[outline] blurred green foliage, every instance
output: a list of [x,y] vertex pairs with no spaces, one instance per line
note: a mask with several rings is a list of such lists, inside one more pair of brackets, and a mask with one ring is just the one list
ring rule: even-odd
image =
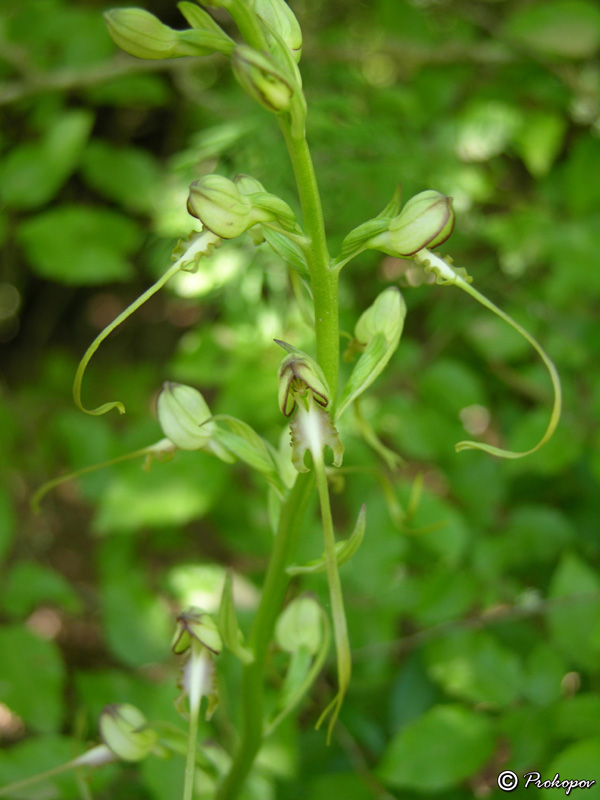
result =
[[[370,3],[292,1],[305,31],[304,78],[310,111],[308,125],[333,251],[350,229],[379,212],[401,180],[405,198],[430,186],[455,197],[457,228],[444,250],[469,269],[477,286],[535,333],[558,364],[567,401],[556,439],[528,460],[500,463],[480,453],[454,454],[453,444],[466,433],[518,449],[530,446],[546,424],[549,388],[541,366],[523,342],[452,289],[427,286],[409,263],[369,253],[345,269],[341,290],[342,327],[350,332],[361,312],[387,284],[400,284],[409,310],[399,350],[363,405],[364,417],[407,462],[380,482],[378,460],[361,439],[351,414],[341,422],[348,469],[333,510],[340,527],[349,531],[363,501],[367,506],[367,533],[359,554],[341,569],[356,668],[332,747],[312,728],[329,692],[326,674],[296,723],[288,722],[269,741],[245,798],[296,800],[435,797],[450,800],[499,794],[495,778],[502,769],[600,780],[600,463],[597,421],[600,409],[598,298],[600,291],[600,12],[593,1],[374,0]],[[35,517],[27,505],[33,491],[51,476],[123,454],[160,438],[152,401],[165,378],[193,384],[203,390],[215,412],[240,416],[277,445],[283,428],[276,402],[277,336],[312,352],[311,336],[290,297],[287,273],[274,253],[245,239],[225,245],[197,275],[183,275],[104,344],[85,379],[84,394],[100,402],[118,396],[129,409],[126,418],[83,418],[69,406],[74,367],[92,337],[168,266],[171,248],[191,228],[184,204],[189,181],[211,171],[250,173],[297,208],[289,165],[274,122],[242,95],[221,58],[145,63],[116,54],[103,25],[101,0],[5,0],[0,11],[0,338],[4,346],[0,388],[0,744],[0,782],[4,784],[71,758],[97,737],[97,714],[107,702],[134,702],[151,718],[177,723],[174,666],[168,649],[174,611],[194,597],[214,604],[226,564],[247,578],[239,597],[242,624],[249,619],[271,544],[265,483],[238,464],[229,469],[205,454],[183,453],[145,473],[133,462],[60,486]],[[140,770],[110,767],[92,778],[93,797],[170,799],[179,792],[183,759],[147,761]],[[221,709],[201,736],[229,739],[237,718],[236,666],[224,659]],[[310,514],[297,561],[309,561],[322,551],[317,520]],[[79,797],[75,779],[65,776],[28,797]],[[182,25],[173,4],[155,0],[144,5],[171,25]],[[326,598],[325,579],[317,574],[293,585]],[[284,677],[273,659],[273,687]]]

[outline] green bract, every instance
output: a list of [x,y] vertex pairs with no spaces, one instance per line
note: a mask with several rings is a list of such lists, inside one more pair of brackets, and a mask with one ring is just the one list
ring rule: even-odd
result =
[[299,23],[290,7],[285,0],[255,0],[255,11],[270,32],[277,35],[287,46],[291,52],[296,62],[300,61],[302,49],[302,33]]

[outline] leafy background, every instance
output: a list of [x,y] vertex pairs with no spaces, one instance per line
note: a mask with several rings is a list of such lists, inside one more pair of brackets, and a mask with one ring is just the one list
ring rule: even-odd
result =
[[[376,0],[362,4],[300,0],[292,4],[306,32],[303,72],[310,111],[309,130],[334,253],[347,230],[380,211],[400,180],[406,197],[431,186],[455,197],[457,228],[446,248],[474,275],[476,285],[540,337],[557,363],[565,389],[565,413],[553,441],[535,456],[513,463],[452,449],[466,431],[515,448],[530,446],[545,424],[550,401],[548,380],[531,350],[457,290],[427,285],[411,264],[371,253],[344,270],[340,311],[346,331],[385,285],[402,286],[409,313],[399,350],[363,407],[364,416],[407,461],[380,483],[381,464],[358,436],[352,418],[344,426],[348,472],[334,508],[338,531],[350,530],[362,501],[368,505],[367,535],[359,554],[342,569],[355,663],[353,681],[332,746],[312,727],[332,690],[332,664],[303,706],[299,722],[283,725],[262,756],[248,798],[470,798],[499,794],[495,778],[502,769],[600,780],[600,631],[598,414],[600,407],[598,304],[600,289],[600,9],[590,0]],[[191,227],[184,209],[187,183],[205,172],[249,172],[296,207],[290,170],[273,120],[242,95],[222,58],[143,63],[116,53],[101,21],[102,1],[5,0],[0,11],[0,225],[1,255],[0,492],[0,785],[78,755],[97,734],[97,715],[107,702],[133,701],[150,717],[181,724],[173,709],[176,669],[168,650],[174,612],[190,601],[214,609],[226,564],[240,576],[242,620],[250,617],[271,544],[263,482],[238,464],[232,470],[204,454],[185,453],[145,474],[137,463],[115,467],[59,487],[35,516],[28,505],[32,492],[49,477],[136,449],[160,438],[153,401],[163,379],[195,384],[216,411],[241,416],[274,443],[283,430],[276,404],[277,336],[312,350],[311,337],[289,296],[289,277],[275,255],[244,240],[225,245],[198,275],[173,283],[104,344],[85,379],[84,394],[91,402],[119,398],[127,405],[127,417],[88,418],[75,411],[69,396],[75,367],[89,340],[166,267],[173,244]],[[94,798],[170,799],[180,792],[182,762],[178,758],[104,769],[90,780]],[[202,736],[230,740],[237,718],[235,665],[225,661],[220,711]],[[20,797],[78,798],[72,776]],[[314,558],[321,550],[316,512],[308,520],[299,558]],[[155,1],[144,6],[177,28],[183,23],[173,3]],[[295,585],[327,600],[321,578]]]

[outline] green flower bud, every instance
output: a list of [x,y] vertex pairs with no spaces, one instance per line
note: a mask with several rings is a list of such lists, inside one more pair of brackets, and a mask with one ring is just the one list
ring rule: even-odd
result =
[[299,24],[293,12],[285,0],[255,0],[254,10],[268,29],[279,37],[291,51],[296,63],[300,61],[302,49],[302,32]]
[[160,59],[172,57],[177,47],[177,36],[175,31],[162,23],[159,19],[149,12],[138,8],[125,8],[123,9],[113,9],[105,12],[104,16],[110,35],[116,44],[127,53],[142,59]]
[[255,223],[252,212],[252,205],[241,193],[235,184],[230,180],[220,175],[209,174],[191,184],[187,207],[189,213],[201,221],[204,227],[221,237],[228,239],[237,237],[244,232]]
[[158,735],[153,729],[147,728],[147,721],[144,715],[135,706],[127,704],[113,704],[105,707],[100,716],[99,726],[102,739],[108,748],[117,756],[126,761],[139,761],[147,757],[153,750],[158,742]]
[[279,381],[278,400],[280,409],[285,416],[290,416],[295,407],[298,396],[305,396],[309,389],[316,402],[325,408],[328,404],[330,391],[324,374],[317,362],[304,352],[278,340],[274,340],[289,353],[282,361],[279,371]]
[[222,238],[234,238],[255,225],[264,222],[275,221],[287,230],[294,230],[296,226],[295,214],[286,202],[265,191],[261,183],[249,176],[238,176],[234,182],[220,175],[210,174],[191,184],[187,207],[190,214],[199,219],[206,228]]
[[370,249],[380,250],[395,257],[409,257],[427,247],[433,248],[444,242],[451,235],[454,225],[454,212],[452,206],[452,199],[434,190],[427,190],[415,196],[408,201],[399,215],[390,220],[386,230],[370,239],[367,245]]
[[199,391],[191,387],[166,381],[158,397],[157,406],[158,420],[164,434],[177,448],[184,450],[198,450],[207,447],[209,443],[214,430],[214,423],[206,422],[211,416],[210,410]]
[[177,627],[174,637],[172,648],[174,653],[179,654],[184,652],[195,645],[210,650],[214,655],[219,655],[223,646],[221,636],[217,627],[211,616],[196,607],[192,606],[180,614],[177,618]]
[[242,87],[248,94],[262,106],[271,112],[278,113],[289,111],[294,93],[294,85],[293,80],[286,76],[269,56],[244,45],[240,45],[234,49],[232,56],[232,65],[235,76]]
[[[214,23],[194,26],[192,30],[177,31],[164,24],[150,12],[136,8],[110,10],[104,14],[109,33],[117,45],[127,53],[142,59],[161,59],[188,56],[203,56],[218,52],[230,54],[236,44]],[[200,14],[205,13],[197,9]]]

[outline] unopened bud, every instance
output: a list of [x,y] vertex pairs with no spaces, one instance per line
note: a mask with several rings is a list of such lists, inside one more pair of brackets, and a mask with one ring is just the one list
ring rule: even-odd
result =
[[255,0],[254,9],[269,31],[277,35],[291,51],[296,63],[300,61],[302,49],[302,32],[299,24],[292,10],[285,0]]
[[410,257],[426,247],[433,248],[444,242],[451,235],[454,225],[454,213],[452,205],[452,199],[434,190],[427,190],[415,196],[408,201],[399,215],[390,220],[387,229],[370,240],[367,246],[372,249],[380,250],[395,257]]
[[[217,52],[230,54],[235,46],[234,42],[213,22],[213,24],[196,25],[190,30],[177,31],[164,24],[150,12],[136,8],[110,10],[104,14],[109,33],[117,45],[127,53],[142,59],[162,59],[186,56],[205,56]],[[197,11],[210,19],[208,15],[198,9]]]
[[276,113],[289,111],[294,93],[293,80],[287,77],[269,56],[244,45],[239,45],[232,53],[232,65],[235,76],[242,87],[252,98],[269,111]]
[[234,238],[259,223],[274,221],[287,230],[294,230],[296,226],[295,214],[287,203],[280,198],[265,191],[261,183],[249,176],[237,176],[234,182],[220,175],[210,174],[192,183],[188,200],[188,210],[191,215],[199,219],[204,227],[223,238]]
[[149,755],[158,743],[158,734],[152,729],[147,727],[147,721],[142,712],[133,705],[125,704],[114,704],[105,707],[100,716],[99,726],[102,739],[108,748],[117,756],[126,761],[140,761]]
[[215,655],[219,655],[223,646],[221,636],[217,627],[211,616],[193,605],[180,614],[177,619],[177,627],[174,637],[172,646],[174,653],[179,654],[185,652],[195,643],[209,650]]
[[209,174],[191,184],[187,207],[189,213],[201,221],[204,227],[221,237],[228,239],[237,237],[254,224],[251,204],[241,193],[234,182],[220,175]]
[[279,383],[278,396],[279,406],[284,416],[290,416],[295,407],[298,396],[304,396],[309,389],[316,402],[323,407],[328,406],[330,390],[323,371],[316,361],[307,354],[279,340],[274,341],[288,351],[288,355],[282,361],[279,371]]
[[207,446],[210,441],[213,431],[213,423],[206,422],[211,416],[211,412],[200,392],[192,387],[166,381],[158,397],[157,406],[158,420],[164,434],[176,447],[182,450],[198,450]]
[[177,45],[177,36],[175,31],[160,21],[156,16],[145,10],[137,8],[125,8],[123,9],[113,9],[105,12],[104,16],[109,33],[116,44],[127,53],[142,59],[160,59],[172,57]]

